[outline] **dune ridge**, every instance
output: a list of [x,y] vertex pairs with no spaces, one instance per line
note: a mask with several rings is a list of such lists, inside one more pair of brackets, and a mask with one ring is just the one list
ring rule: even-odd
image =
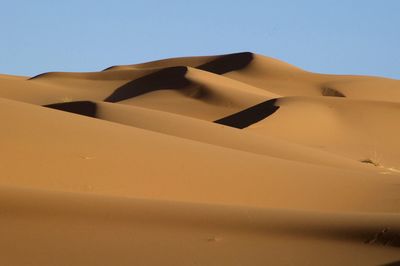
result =
[[248,52],[221,55],[173,58],[139,64],[113,66],[98,72],[77,73],[49,72],[30,77],[0,75],[0,117],[2,121],[0,167],[1,257],[5,265],[198,265],[388,265],[399,263],[400,231],[400,127],[397,120],[400,115],[400,81],[388,78],[313,73],[272,58]]

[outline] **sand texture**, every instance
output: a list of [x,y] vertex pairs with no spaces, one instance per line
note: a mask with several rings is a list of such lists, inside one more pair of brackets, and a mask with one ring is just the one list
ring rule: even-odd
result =
[[291,265],[400,265],[400,253],[400,81],[380,77],[316,74],[266,56],[246,52],[217,56],[175,58],[133,65],[114,66],[98,72],[76,73],[49,72],[32,77],[0,75],[0,118],[2,125],[0,133],[0,265]]

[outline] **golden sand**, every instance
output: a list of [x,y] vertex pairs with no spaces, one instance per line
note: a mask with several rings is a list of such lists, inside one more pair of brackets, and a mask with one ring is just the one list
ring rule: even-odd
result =
[[400,81],[377,77],[315,74],[266,56],[249,53],[239,53],[219,56],[176,58],[134,65],[115,66],[99,72],[81,73],[45,73],[34,77],[0,76],[0,116],[2,127],[0,134],[0,265],[386,265],[400,260]]

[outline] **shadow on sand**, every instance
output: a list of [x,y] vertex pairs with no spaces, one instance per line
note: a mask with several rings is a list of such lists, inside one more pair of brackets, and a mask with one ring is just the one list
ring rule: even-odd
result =
[[279,106],[275,106],[276,99],[272,99],[261,103],[231,115],[220,119],[213,122],[220,124],[241,129],[242,129],[264,119],[272,114],[279,109]]

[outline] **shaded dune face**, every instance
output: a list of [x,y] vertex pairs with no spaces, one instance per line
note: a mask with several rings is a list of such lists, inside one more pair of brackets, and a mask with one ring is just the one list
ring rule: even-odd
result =
[[217,120],[213,122],[220,124],[241,129],[245,128],[266,118],[271,115],[280,107],[275,105],[277,99],[272,99],[248,108],[239,112]]
[[321,87],[321,92],[323,96],[342,97],[345,97],[345,95],[339,91],[338,90],[327,87],[323,87],[322,89]]
[[238,53],[221,56],[216,59],[196,67],[198,69],[210,72],[217,74],[224,74],[232,71],[239,70],[244,68],[251,63],[254,57],[253,53],[247,52]]
[[74,102],[56,103],[55,104],[43,105],[43,107],[46,107],[54,109],[72,113],[86,116],[95,118],[96,116],[96,112],[97,108],[96,103],[95,103],[88,101],[78,101]]
[[140,78],[136,79],[125,84],[117,89],[109,96],[103,101],[108,102],[117,102],[121,101],[141,95],[146,93],[158,90],[173,89],[179,89],[187,86],[191,83],[184,77],[187,71],[187,67],[173,67],[160,70]]
[[400,260],[396,261],[395,261],[388,263],[382,264],[382,266],[399,266],[400,264]]

